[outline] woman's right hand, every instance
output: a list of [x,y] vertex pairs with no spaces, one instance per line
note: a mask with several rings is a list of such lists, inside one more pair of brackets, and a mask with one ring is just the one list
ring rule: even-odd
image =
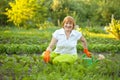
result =
[[47,49],[44,53],[44,54],[43,58],[46,63],[48,63],[50,60],[50,51],[48,50]]

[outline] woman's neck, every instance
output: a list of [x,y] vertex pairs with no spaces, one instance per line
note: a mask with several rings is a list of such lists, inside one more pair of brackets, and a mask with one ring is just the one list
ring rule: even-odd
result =
[[66,33],[70,34],[71,32],[71,30],[65,30],[65,34]]
[[66,36],[67,40],[70,36],[71,31],[65,31]]

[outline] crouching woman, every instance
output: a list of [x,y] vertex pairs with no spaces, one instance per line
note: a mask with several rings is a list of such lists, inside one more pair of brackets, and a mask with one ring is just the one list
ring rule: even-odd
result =
[[[63,21],[62,26],[62,28],[57,30],[52,34],[52,38],[50,43],[46,50],[46,51],[43,52],[42,57],[43,59],[46,63],[51,62],[54,64],[61,63],[70,63],[70,64],[75,62],[76,61],[78,56],[77,53],[77,48],[76,48],[78,41],[81,41],[82,43],[83,48],[83,52],[89,57],[91,57],[91,55],[87,48],[87,45],[86,40],[82,34],[82,33],[76,30],[75,29],[75,19],[74,21],[73,17],[69,16],[66,16]],[[55,47],[55,48],[52,52],[53,47]]]

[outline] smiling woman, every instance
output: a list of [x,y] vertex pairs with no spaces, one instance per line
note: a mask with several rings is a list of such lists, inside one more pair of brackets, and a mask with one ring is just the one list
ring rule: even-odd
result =
[[[44,61],[48,63],[49,61],[53,63],[59,63],[63,62],[68,63],[74,63],[77,59],[77,50],[76,45],[77,47],[77,42],[80,40],[82,43],[84,49],[84,53],[88,56],[86,57],[91,57],[91,55],[87,48],[87,45],[86,40],[82,34],[82,33],[74,29],[75,27],[75,21],[73,17],[69,16],[68,16],[64,18],[62,28],[58,30],[57,30],[53,33],[51,41],[45,52],[42,54]],[[54,51],[52,51],[52,50],[54,46],[55,44],[56,46],[56,47]]]

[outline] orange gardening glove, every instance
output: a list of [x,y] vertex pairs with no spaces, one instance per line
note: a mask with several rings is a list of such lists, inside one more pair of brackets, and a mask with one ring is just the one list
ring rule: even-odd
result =
[[87,50],[89,49],[84,49],[84,51],[83,52],[88,56],[86,57],[91,57],[91,53]]
[[46,63],[48,63],[50,60],[50,51],[48,50],[44,52],[44,54],[43,58]]

